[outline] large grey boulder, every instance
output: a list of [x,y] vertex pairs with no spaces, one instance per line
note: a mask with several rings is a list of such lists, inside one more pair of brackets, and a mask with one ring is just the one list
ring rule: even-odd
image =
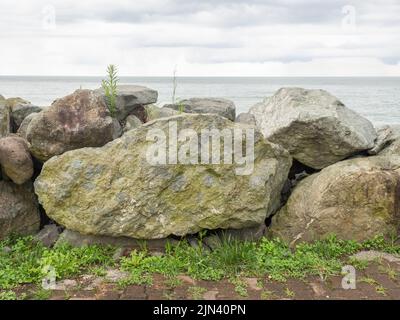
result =
[[28,142],[24,139],[15,135],[11,135],[6,137],[0,138],[0,164],[6,176],[10,178],[14,183],[19,184],[23,184],[28,181],[32,177],[34,172],[33,163],[29,150],[29,146]]
[[6,100],[6,103],[9,108],[11,112],[11,116],[13,124],[14,132],[17,131],[23,121],[28,115],[42,111],[42,107],[36,106],[25,100],[21,98],[10,98]]
[[87,147],[94,147],[101,146],[117,137],[116,131],[121,131],[120,125],[111,116],[102,98],[90,90],[76,90],[74,93],[57,100],[48,108],[39,113],[32,118],[26,130],[26,138],[31,145],[31,153],[38,159],[42,161],[46,161],[55,155],[59,155],[67,151]]
[[35,234],[39,230],[40,222],[40,218],[37,200],[32,190],[32,186],[27,184],[23,185],[16,185],[11,182],[0,181],[0,239],[3,239],[12,234],[23,235]]
[[184,99],[178,103],[165,105],[164,108],[168,108],[176,110],[187,113],[193,113],[206,114],[208,113],[213,114],[217,114],[230,120],[235,121],[236,108],[233,102],[229,100],[220,98],[191,98],[189,99]]
[[278,237],[289,243],[294,244],[300,241],[312,241],[324,238],[330,234],[335,234],[342,239],[362,241],[378,235],[389,237],[397,234],[400,223],[399,217],[400,213],[400,156],[375,156],[374,157],[358,158],[342,161],[325,168],[321,171],[305,178],[296,186],[287,203],[272,219],[271,228],[267,231],[271,237]]
[[[116,109],[115,114],[116,118],[120,121],[125,120],[128,115],[134,115],[139,118],[142,122],[146,122],[147,118],[144,106],[149,104],[156,103],[158,98],[158,91],[143,86],[133,85],[118,85],[117,88]],[[104,89],[101,88],[96,90],[96,93],[100,95],[104,99],[105,103],[107,100],[104,93]]]
[[6,100],[0,98],[0,137],[4,137],[8,135],[11,131],[11,121],[10,112],[9,108],[6,103]]
[[335,97],[323,90],[307,90],[300,88],[282,88],[271,97],[267,98],[262,102],[252,107],[249,112],[255,116],[257,125],[267,139],[286,148],[295,159],[306,165],[315,169],[320,169],[360,152],[373,148],[374,142],[377,137],[374,127],[369,121],[347,107]]
[[[265,140],[261,134],[248,126],[234,123],[222,117],[214,115],[186,114],[152,121],[134,130],[129,131],[120,138],[100,148],[85,148],[69,152],[51,159],[44,164],[41,174],[35,181],[35,190],[48,216],[69,229],[85,234],[113,236],[124,236],[141,239],[154,239],[163,238],[173,235],[181,236],[198,232],[204,229],[236,229],[257,226],[264,222],[265,218],[275,212],[280,203],[280,192],[288,174],[291,163],[291,158],[286,150]],[[188,156],[186,151],[189,145],[193,148],[198,148],[201,130],[207,130],[211,128],[230,133],[234,130],[249,137],[254,131],[254,161],[250,160],[253,153],[250,148],[245,150],[249,161],[247,165],[238,160],[238,156],[242,154],[242,150],[232,150],[226,157],[233,156],[234,163],[227,163],[223,157],[220,164],[196,164],[198,157],[195,151]],[[173,141],[173,128],[176,124],[181,136],[177,149],[166,146],[166,154],[174,153],[179,150],[179,162],[175,164],[173,158],[163,164],[163,141]],[[213,151],[221,149],[214,143]],[[184,160],[190,160],[190,164],[183,164]],[[253,146],[249,140],[248,147]],[[158,164],[152,161],[159,159]]]

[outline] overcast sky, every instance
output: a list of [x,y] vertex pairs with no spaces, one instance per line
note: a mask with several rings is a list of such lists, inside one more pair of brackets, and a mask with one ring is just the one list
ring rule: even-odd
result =
[[151,76],[171,76],[176,66],[178,76],[378,76],[400,76],[400,0],[355,0],[351,1],[291,0],[119,0],[61,0],[57,1],[35,0],[0,0],[0,75],[102,75],[107,64],[113,63],[118,66],[121,75]]

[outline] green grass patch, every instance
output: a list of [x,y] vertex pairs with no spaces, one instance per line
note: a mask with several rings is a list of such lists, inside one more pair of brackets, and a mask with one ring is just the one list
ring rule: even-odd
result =
[[[206,249],[203,245],[193,246],[183,240],[175,245],[167,244],[165,255],[150,255],[145,246],[140,250],[134,250],[128,257],[122,257],[118,264],[113,259],[115,247],[87,246],[75,248],[65,244],[49,249],[34,241],[32,237],[12,238],[0,242],[0,298],[13,298],[12,288],[28,283],[39,285],[47,275],[46,267],[51,266],[55,272],[56,279],[60,280],[86,274],[105,275],[105,269],[112,266],[128,272],[130,276],[118,283],[122,287],[133,284],[151,285],[155,274],[162,274],[168,279],[168,286],[173,287],[179,285],[175,278],[180,274],[186,274],[194,279],[215,281],[223,279],[239,279],[243,277],[266,277],[278,281],[285,281],[289,278],[300,279],[310,275],[317,275],[324,277],[331,275],[340,275],[342,266],[351,263],[357,268],[366,267],[365,263],[354,264],[348,257],[361,250],[378,250],[394,254],[400,254],[400,247],[392,242],[386,242],[381,236],[362,243],[340,240],[333,236],[313,243],[301,243],[295,248],[291,248],[282,241],[264,239],[257,243],[227,239],[223,239],[221,245],[213,250]],[[245,294],[245,286],[238,280],[234,284],[240,294]],[[46,297],[47,292],[40,292],[39,296]]]
[[110,247],[90,246],[78,248],[74,248],[68,245],[64,244],[51,249],[45,247],[39,243],[35,242],[32,237],[24,237],[26,238],[13,239],[13,238],[0,242],[0,289],[10,289],[22,284],[28,283],[39,284],[48,274],[48,266],[54,268],[56,279],[61,279],[78,275],[88,271],[95,266],[99,267],[112,265],[114,262],[112,258],[115,249]]
[[[264,239],[258,243],[249,242],[226,239],[214,251],[206,250],[201,245],[194,247],[183,241],[175,246],[167,246],[166,254],[162,256],[152,256],[146,251],[133,251],[129,257],[122,258],[121,263],[122,270],[130,272],[133,278],[138,279],[138,284],[151,274],[158,273],[168,276],[175,276],[179,274],[186,274],[195,279],[216,281],[225,278],[231,278],[239,275],[248,276],[268,276],[271,280],[285,281],[289,278],[302,278],[312,275],[318,275],[324,278],[331,275],[340,275],[342,266],[349,263],[348,256],[362,250],[379,250],[396,254],[400,253],[400,246],[386,242],[381,236],[362,243],[340,240],[333,236],[329,236],[325,240],[317,241],[313,243],[301,243],[294,250],[280,240]],[[364,267],[365,263],[358,263],[357,266]]]

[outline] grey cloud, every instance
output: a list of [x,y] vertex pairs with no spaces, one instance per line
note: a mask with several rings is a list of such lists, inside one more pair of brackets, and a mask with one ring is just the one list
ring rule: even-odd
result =
[[[327,23],[340,20],[342,16],[342,7],[347,4],[345,0],[331,1],[318,1],[314,0],[302,1],[251,0],[247,1],[241,0],[228,1],[224,0],[204,0],[200,1],[190,0],[171,0],[169,1],[160,1],[160,6],[137,7],[133,4],[127,7],[119,4],[116,0],[110,7],[94,6],[89,10],[79,10],[79,5],[74,8],[62,8],[58,13],[58,20],[63,23],[73,23],[93,20],[97,20],[115,23],[145,23],[160,22],[214,25],[220,27],[235,27],[257,25],[269,25],[279,23],[294,24]],[[213,12],[216,16],[214,21],[199,21],[198,16],[205,12],[212,19]]]
[[[336,0],[332,1],[312,0],[129,0],[66,0],[52,2],[56,10],[57,29],[49,31],[41,28],[42,8],[51,2],[47,0],[1,0],[0,7],[3,17],[0,21],[0,37],[7,50],[2,53],[5,68],[12,71],[24,62],[29,67],[35,64],[29,62],[33,53],[29,50],[20,50],[27,41],[33,41],[38,62],[36,68],[47,67],[39,61],[52,59],[58,63],[68,63],[68,68],[76,66],[79,71],[84,66],[95,67],[105,64],[107,59],[132,61],[139,67],[147,66],[149,58],[157,62],[157,67],[173,64],[178,60],[192,64],[193,70],[202,70],[202,65],[231,63],[260,65],[269,62],[293,63],[314,61],[319,59],[356,58],[379,60],[388,66],[398,65],[400,54],[399,38],[400,30],[400,0]],[[357,28],[355,32],[344,33],[340,27],[344,15],[342,7],[349,4],[355,6]]]
[[395,56],[397,57],[385,57],[381,58],[381,61],[386,64],[389,65],[396,65],[400,63],[400,56]]

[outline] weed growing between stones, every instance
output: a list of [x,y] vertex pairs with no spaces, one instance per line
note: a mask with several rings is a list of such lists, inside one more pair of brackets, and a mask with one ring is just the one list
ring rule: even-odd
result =
[[15,239],[11,238],[0,242],[0,289],[10,289],[25,283],[40,284],[47,275],[45,266],[50,266],[54,268],[56,279],[61,279],[76,276],[90,270],[93,266],[112,266],[114,262],[112,256],[116,248],[109,247],[91,246],[75,248],[65,244],[50,249],[34,241],[32,237],[24,237]]
[[286,244],[279,240],[272,240],[264,239],[258,243],[233,240],[224,240],[221,245],[211,251],[199,246],[194,247],[183,241],[176,246],[167,246],[166,254],[162,256],[154,256],[144,251],[132,251],[130,255],[121,259],[121,269],[131,273],[131,284],[135,283],[135,279],[139,279],[137,284],[143,283],[143,279],[152,280],[148,276],[158,273],[168,276],[172,276],[185,273],[195,279],[217,281],[227,277],[232,278],[239,276],[268,276],[271,280],[280,281],[285,281],[289,278],[303,278],[310,275],[318,275],[324,278],[331,275],[340,275],[342,266],[349,262],[348,256],[365,249],[377,249],[391,253],[400,253],[400,246],[385,242],[381,236],[362,243],[340,240],[333,235],[326,239],[309,244],[305,243],[300,244],[294,249],[289,248]]
[[[179,282],[174,279],[180,274],[185,274],[195,279],[216,281],[229,278],[239,293],[246,295],[239,277],[254,276],[266,276],[275,281],[285,281],[290,278],[301,279],[310,275],[318,275],[322,277],[333,275],[340,275],[342,266],[349,263],[349,256],[363,250],[378,250],[394,254],[400,254],[400,246],[386,241],[380,236],[362,243],[340,240],[333,235],[324,240],[308,243],[301,243],[294,250],[280,240],[262,239],[259,243],[225,239],[213,251],[202,245],[192,246],[185,240],[180,241],[177,245],[167,244],[165,255],[153,255],[144,247],[140,250],[133,250],[128,257],[122,257],[117,263],[113,258],[116,248],[111,247],[89,246],[75,248],[65,244],[49,249],[34,241],[32,237],[12,238],[0,242],[0,299],[15,299],[12,289],[22,284],[31,284],[40,285],[46,275],[44,270],[47,265],[54,268],[56,281],[85,274],[104,275],[105,268],[116,267],[128,272],[130,276],[118,283],[122,287],[133,284],[152,284],[154,274],[162,274],[171,280],[171,287],[178,286]],[[49,292],[38,292],[37,296],[45,298]]]
[[108,107],[110,112],[113,117],[115,116],[116,108],[117,88],[117,84],[119,80],[117,76],[117,70],[116,66],[111,64],[107,68],[107,79],[103,80],[102,81],[102,87],[104,90],[106,98],[107,106]]

